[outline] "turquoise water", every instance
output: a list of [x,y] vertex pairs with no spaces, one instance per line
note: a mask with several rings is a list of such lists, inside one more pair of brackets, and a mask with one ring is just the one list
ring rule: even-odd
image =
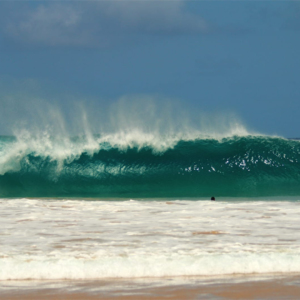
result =
[[296,140],[291,140],[275,137],[249,135],[240,137],[236,136],[220,139],[207,138],[190,140],[179,140],[159,151],[153,145],[135,144],[120,147],[112,143],[94,137],[92,143],[85,137],[76,137],[62,142],[49,137],[47,140],[37,139],[24,142],[14,137],[0,137],[0,197],[47,197],[148,198],[173,197],[177,198],[198,197],[285,197],[300,197],[300,142]]

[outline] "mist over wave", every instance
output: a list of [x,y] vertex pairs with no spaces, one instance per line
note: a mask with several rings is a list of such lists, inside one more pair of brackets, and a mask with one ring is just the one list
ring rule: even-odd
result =
[[0,137],[0,197],[46,197],[50,196],[63,197],[176,197],[239,196],[250,197],[259,196],[300,195],[299,181],[300,177],[299,161],[300,157],[300,145],[298,141],[286,140],[282,138],[251,134],[233,115],[211,114],[188,114],[180,108],[170,104],[158,105],[150,99],[129,100],[124,98],[105,111],[80,108],[73,116],[71,120],[59,110],[49,106],[43,120],[41,115],[30,123],[22,122],[14,129],[14,135]]

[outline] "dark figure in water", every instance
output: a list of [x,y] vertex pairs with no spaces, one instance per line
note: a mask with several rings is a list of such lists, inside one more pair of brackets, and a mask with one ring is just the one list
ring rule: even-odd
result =
[[211,197],[211,201],[215,201],[215,197]]

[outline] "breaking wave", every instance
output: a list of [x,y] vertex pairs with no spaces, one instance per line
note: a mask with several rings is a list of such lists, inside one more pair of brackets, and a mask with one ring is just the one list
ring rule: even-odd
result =
[[300,195],[300,145],[299,141],[267,136],[251,135],[242,128],[237,128],[229,132],[227,136],[206,136],[193,131],[188,134],[164,135],[142,132],[138,130],[104,135],[85,135],[68,138],[59,138],[45,134],[32,137],[28,131],[13,137],[0,136],[0,197],[118,197],[122,198],[177,197],[208,197],[212,195],[226,197],[289,196]]

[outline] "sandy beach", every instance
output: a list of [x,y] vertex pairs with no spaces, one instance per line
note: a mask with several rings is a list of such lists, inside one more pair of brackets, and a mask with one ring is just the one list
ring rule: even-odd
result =
[[297,299],[300,297],[300,274],[292,276],[282,276],[278,275],[270,276],[228,276],[216,278],[204,278],[200,277],[180,278],[156,278],[125,280],[70,281],[11,281],[1,282],[0,286],[1,288],[0,299],[11,300],[19,299],[30,300],[44,299],[49,300],[60,299],[71,300],[88,299],[86,300],[101,299],[122,299],[124,300],[135,299],[192,299]]

